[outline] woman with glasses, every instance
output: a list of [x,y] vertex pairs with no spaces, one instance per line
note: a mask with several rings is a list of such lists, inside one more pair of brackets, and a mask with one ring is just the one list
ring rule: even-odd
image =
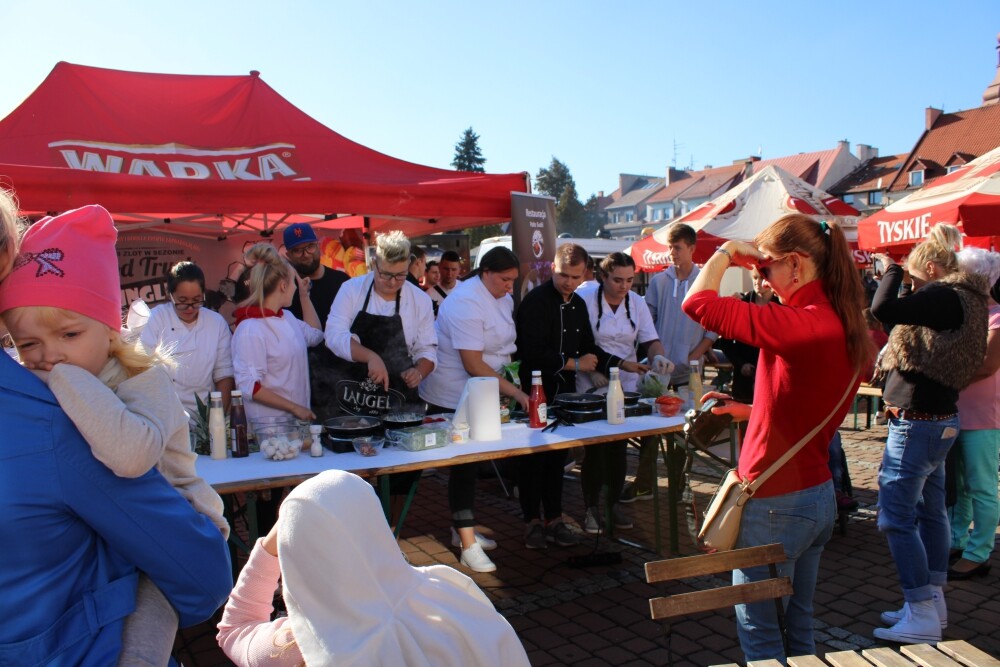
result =
[[[787,451],[812,433],[805,445],[760,486],[745,506],[736,547],[740,548],[781,543],[788,559],[777,567],[781,575],[792,578],[794,593],[785,601],[788,655],[815,654],[812,606],[822,550],[832,534],[837,509],[828,461],[829,444],[843,419],[861,379],[860,372],[869,367],[874,351],[862,314],[863,288],[841,228],[798,213],[781,217],[756,237],[754,245],[729,240],[716,251],[698,275],[683,301],[683,312],[707,329],[759,348],[753,409],[734,402],[721,410],[750,418],[737,467],[740,478],[752,480],[761,476]],[[738,636],[747,661],[787,658],[774,604],[769,602],[737,605]],[[755,267],[784,305],[760,306],[718,294],[722,278],[729,266]],[[766,567],[734,570],[733,584],[741,584],[769,577]]]
[[376,241],[376,256],[372,273],[349,280],[341,286],[330,312],[325,331],[326,344],[341,361],[337,368],[343,379],[338,385],[338,402],[342,413],[360,415],[377,415],[390,411],[414,409],[424,406],[417,392],[419,383],[433,371],[437,360],[437,343],[431,299],[417,286],[407,281],[411,258],[410,242],[399,230],[379,235]]
[[167,286],[169,301],[153,308],[140,336],[141,343],[149,352],[161,346],[170,350],[175,365],[170,371],[173,376],[175,390],[189,418],[197,415],[196,394],[207,405],[210,391],[221,391],[227,411],[231,392],[235,387],[231,348],[231,334],[228,324],[219,313],[205,308],[205,278],[202,269],[193,262],[185,261],[173,266],[167,276]]

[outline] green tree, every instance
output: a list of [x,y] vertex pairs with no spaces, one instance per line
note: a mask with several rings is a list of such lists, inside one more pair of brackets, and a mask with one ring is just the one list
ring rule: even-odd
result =
[[582,237],[591,236],[587,232],[584,206],[579,200],[574,183],[570,181],[569,185],[564,189],[556,204],[557,233],[569,233],[575,237]]
[[478,144],[479,137],[470,125],[463,133],[459,141],[455,146],[455,154],[451,165],[458,171],[483,173],[486,160]]
[[575,195],[575,183],[567,165],[553,156],[549,168],[542,168],[538,171],[535,181],[536,188],[539,193],[549,195],[559,201],[567,188],[572,187]]

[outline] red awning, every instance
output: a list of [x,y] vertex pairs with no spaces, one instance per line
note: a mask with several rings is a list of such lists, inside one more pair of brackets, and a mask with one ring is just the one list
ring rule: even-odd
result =
[[510,192],[527,192],[527,174],[477,174],[426,167],[390,157],[349,140],[312,119],[273,90],[255,72],[245,76],[199,76],[128,72],[59,63],[34,93],[0,123],[0,181],[15,190],[24,213],[57,212],[96,202],[123,218],[171,230],[212,237],[225,232],[224,218],[239,227],[268,231],[301,215],[368,217],[372,228],[400,228],[412,236],[505,220],[510,218]]
[[989,247],[994,236],[1000,235],[1000,146],[950,174],[937,178],[930,184],[862,220],[858,225],[860,246],[869,249],[904,251],[923,240],[937,223],[949,223],[957,226],[970,237],[983,237],[969,242],[972,246]]

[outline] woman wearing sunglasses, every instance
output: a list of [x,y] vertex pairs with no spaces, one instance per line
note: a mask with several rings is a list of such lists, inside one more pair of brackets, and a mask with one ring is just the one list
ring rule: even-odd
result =
[[[722,337],[759,347],[754,407],[734,403],[722,410],[750,417],[737,470],[743,479],[754,480],[825,420],[823,427],[775,474],[768,478],[745,505],[736,548],[782,543],[788,560],[778,566],[780,575],[791,576],[795,593],[787,599],[785,619],[790,655],[814,654],[812,606],[821,553],[831,535],[837,511],[828,458],[828,445],[848,410],[850,400],[860,381],[859,371],[869,366],[874,352],[862,315],[863,289],[841,228],[798,213],[779,218],[754,240],[754,245],[727,240],[706,263],[682,304],[685,314]],[[747,661],[786,658],[775,607],[769,602],[736,606],[739,638]],[[722,276],[730,266],[755,267],[784,305],[761,306],[718,295]],[[733,571],[734,585],[768,578],[767,568],[751,568]]]
[[210,391],[221,391],[227,411],[231,391],[235,387],[231,348],[231,332],[225,319],[216,312],[205,308],[205,278],[202,269],[193,262],[185,261],[172,266],[167,276],[168,301],[153,308],[140,336],[141,343],[148,351],[161,347],[170,349],[175,366],[172,370],[175,391],[189,417],[198,415],[196,395],[207,405]]

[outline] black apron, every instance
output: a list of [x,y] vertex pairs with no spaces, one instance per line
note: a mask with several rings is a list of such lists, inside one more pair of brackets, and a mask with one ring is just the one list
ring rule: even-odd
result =
[[388,316],[375,315],[366,312],[374,286],[374,279],[360,310],[350,328],[350,332],[358,336],[360,344],[380,355],[385,365],[389,376],[389,392],[369,379],[367,364],[347,361],[337,358],[325,375],[328,383],[333,380],[335,401],[323,401],[340,414],[379,416],[388,412],[415,410],[423,405],[416,388],[409,388],[401,377],[401,373],[414,365],[407,348],[402,321],[399,311],[402,288],[396,295],[394,315]]

